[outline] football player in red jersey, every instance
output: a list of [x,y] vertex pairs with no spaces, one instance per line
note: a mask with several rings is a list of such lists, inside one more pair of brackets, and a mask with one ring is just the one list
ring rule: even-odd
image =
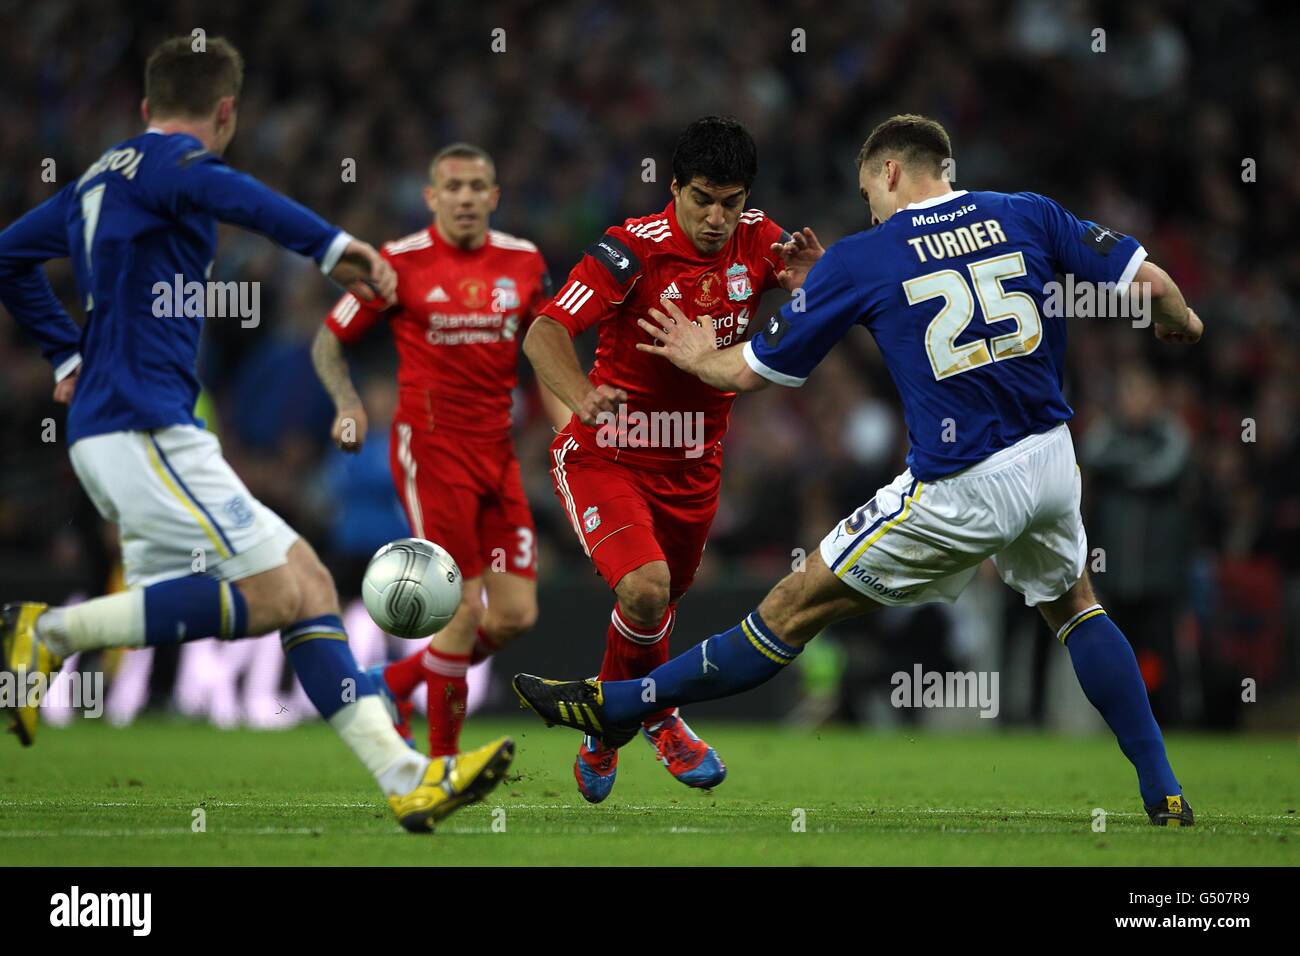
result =
[[[441,150],[433,159],[424,196],[434,221],[429,228],[384,245],[380,253],[398,272],[396,302],[386,305],[345,294],[330,312],[313,345],[313,359],[319,376],[337,406],[332,438],[343,451],[358,451],[367,435],[367,416],[349,376],[343,350],[381,319],[389,320],[398,352],[398,406],[392,426],[390,467],[413,534],[442,544],[456,560],[464,577],[462,602],[453,620],[422,651],[384,667],[378,685],[390,692],[399,731],[410,741],[408,697],[421,682],[427,686],[430,754],[455,754],[465,710],[467,669],[531,627],[537,618],[535,531],[511,437],[512,392],[517,380],[518,342],[552,290],[543,258],[531,242],[488,228],[500,194],[491,157],[479,147],[457,142]],[[567,420],[569,411],[543,389],[543,404],[557,425]]]
[[[611,228],[591,246],[529,330],[523,349],[543,382],[574,414],[551,446],[555,490],[587,554],[616,595],[600,671],[601,679],[638,679],[666,659],[676,606],[693,581],[718,504],[722,444],[734,393],[721,392],[635,348],[651,338],[636,323],[664,300],[674,301],[691,318],[711,317],[720,348],[744,340],[761,295],[770,288],[797,289],[823,250],[810,228],[790,236],[759,210],[744,208],[757,171],[757,149],[748,131],[732,118],[706,117],[691,123],[679,137],[673,156],[672,200],[664,210]],[[642,732],[673,776],[691,787],[714,787],[725,778],[725,764],[673,710],[663,710],[645,719]],[[581,743],[574,770],[580,792],[591,802],[603,800],[614,786],[618,754],[590,735]],[[581,368],[571,338],[594,324],[600,328],[595,362],[589,376]]]

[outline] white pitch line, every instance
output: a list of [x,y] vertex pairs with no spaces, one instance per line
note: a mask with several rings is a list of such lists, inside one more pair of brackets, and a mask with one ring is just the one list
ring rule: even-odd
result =
[[[235,802],[204,799],[194,803],[168,799],[158,801],[104,802],[96,801],[88,805],[96,807],[130,807],[135,808],[165,806],[206,807],[244,807],[276,809],[371,809],[384,807],[382,802],[328,802],[306,803],[297,801],[287,802]],[[84,806],[79,801],[38,798],[24,801],[0,799],[0,807],[57,806]]]
[[[195,835],[188,827],[44,830],[0,830],[0,839],[115,838],[127,839],[152,837],[201,836],[314,836],[328,838],[372,837],[390,835],[383,831],[353,829],[294,827],[218,827]],[[761,834],[776,836],[777,832],[761,827],[715,827],[677,826],[646,828],[642,827],[596,826],[520,826],[515,824],[507,834],[537,836],[629,834],[634,835],[656,834],[694,836],[702,835]],[[880,831],[890,834],[1005,836],[1009,834],[1022,835],[1070,835],[1070,831],[1047,827],[1019,828],[1009,830],[994,828],[945,827],[939,831],[924,827],[903,826]],[[442,835],[480,835],[497,833],[489,826],[444,826],[437,831]],[[867,836],[879,835],[855,828],[829,826],[809,828],[805,833]],[[1229,831],[1232,836],[1266,837],[1276,835],[1271,831],[1234,829]],[[1205,827],[1203,833],[1219,834],[1219,827]],[[402,832],[394,825],[390,834],[399,838]],[[1090,833],[1080,832],[1086,838]]]
[[[909,816],[917,814],[999,818],[1005,816],[1012,818],[1056,817],[1072,818],[1070,811],[973,809],[909,807],[859,807],[841,808],[802,807],[810,814],[829,814],[839,818]],[[97,801],[87,805],[101,808],[194,807],[200,804],[206,808],[293,809],[383,809],[381,802],[285,802],[200,800],[198,804],[169,799],[162,801],[108,802]],[[570,803],[518,803],[508,800],[482,802],[479,808],[501,808],[513,810],[584,810],[586,804]],[[663,814],[682,812],[697,813],[707,808],[684,805],[619,805],[604,806],[602,813],[651,811]],[[66,799],[35,798],[30,800],[0,799],[0,807],[24,807],[53,806],[74,809],[88,804]],[[1234,821],[1288,821],[1300,825],[1300,819],[1294,814],[1234,814]],[[731,808],[725,805],[708,808],[721,816],[737,815],[754,816],[755,808]],[[1144,814],[1132,811],[1110,811],[1106,816],[1119,819],[1142,818]],[[788,807],[771,807],[757,811],[780,817],[788,813]]]
[[[107,830],[91,830],[87,829],[10,831],[0,830],[0,839],[41,839],[63,837],[88,838],[134,838],[139,837],[192,835],[190,827],[178,828],[123,829]],[[284,835],[310,835],[314,833],[324,834],[323,830],[315,828],[289,828],[260,827],[256,828],[222,828],[213,830],[213,834],[247,836]],[[192,833],[196,838],[206,835],[206,831],[202,833]],[[352,834],[358,834],[362,831],[348,831]]]
[[[515,827],[505,834],[540,836],[562,835],[659,834],[679,834],[683,835],[757,833],[764,831],[745,828],[702,828],[680,827],[654,828],[622,828],[615,826],[595,827]],[[124,838],[188,836],[192,834],[188,828],[158,828],[154,829],[0,831],[0,839],[101,838]],[[291,836],[314,835],[327,838],[387,835],[373,830],[340,830],[332,828],[237,828],[215,827],[202,834],[193,834],[197,839],[206,836]],[[466,827],[444,826],[437,831],[440,836],[496,834],[492,827]],[[406,839],[394,823],[391,835]],[[807,832],[822,832],[816,828]]]

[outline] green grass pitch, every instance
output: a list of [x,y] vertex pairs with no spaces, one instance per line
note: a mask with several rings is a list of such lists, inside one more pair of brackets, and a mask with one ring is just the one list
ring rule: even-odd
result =
[[[463,739],[467,748],[511,732],[519,746],[511,777],[486,802],[459,812],[429,838],[401,832],[366,775],[323,723],[282,732],[220,731],[207,726],[154,718],[122,730],[87,720],[65,729],[44,728],[31,750],[0,738],[0,865],[597,865],[824,864],[853,865],[1295,865],[1300,862],[1300,764],[1293,738],[1172,736],[1171,757],[1197,813],[1198,826],[1189,830],[1152,829],[1137,804],[1134,774],[1109,737],[1065,738],[1026,733],[953,736],[872,734],[846,729],[800,732],[769,726],[696,723],[729,763],[729,779],[713,792],[690,791],[668,777],[641,740],[624,749],[616,791],[604,805],[590,807],[577,795],[571,773],[576,735],[543,727],[520,718],[470,720]],[[1106,810],[1106,832],[1093,832],[1093,808]],[[205,832],[193,832],[196,807],[204,809]],[[807,829],[794,832],[802,808]]]

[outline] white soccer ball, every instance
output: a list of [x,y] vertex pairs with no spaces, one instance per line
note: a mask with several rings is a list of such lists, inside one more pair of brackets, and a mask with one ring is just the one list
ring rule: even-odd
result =
[[420,538],[404,538],[392,542],[379,549],[371,559],[363,577],[362,599],[371,617],[382,630],[395,636],[413,639],[426,637],[445,627],[455,614],[461,600],[462,578],[460,569],[450,554],[436,543]]

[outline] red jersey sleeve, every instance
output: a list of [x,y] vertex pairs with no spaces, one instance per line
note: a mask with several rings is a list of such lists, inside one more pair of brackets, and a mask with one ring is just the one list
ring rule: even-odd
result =
[[542,313],[544,307],[554,296],[553,282],[544,257],[538,252],[534,258],[537,274],[536,290],[526,310],[526,321],[530,322]]
[[352,344],[361,339],[364,335],[390,308],[379,298],[369,302],[362,300],[350,292],[346,292],[338,301],[325,319],[325,324],[344,344]]
[[573,268],[553,299],[541,309],[541,314],[554,319],[575,335],[610,316],[626,298],[643,273],[643,265],[633,247],[634,239],[621,227],[614,227],[607,231],[602,238],[587,248],[582,258]]
[[784,268],[784,263],[780,256],[772,252],[772,243],[789,241],[791,237],[789,233],[759,210],[746,210],[741,219],[756,217],[754,223],[754,255],[766,264],[760,283],[759,293],[780,285],[777,276]]
[[[345,344],[352,344],[360,340],[384,315],[398,307],[386,305],[379,297],[369,301],[363,300],[350,292],[345,292],[328,314],[324,324]],[[381,250],[381,255],[391,265],[395,265],[393,258]]]

